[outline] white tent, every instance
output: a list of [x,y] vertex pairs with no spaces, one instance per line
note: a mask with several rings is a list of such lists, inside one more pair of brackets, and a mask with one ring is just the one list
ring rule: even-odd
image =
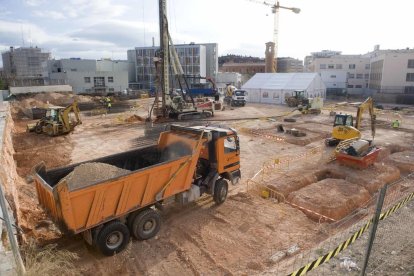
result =
[[281,104],[285,103],[285,98],[294,94],[295,90],[305,90],[305,96],[310,98],[315,97],[319,97],[326,98],[326,87],[321,78],[317,73],[257,73],[241,87],[248,92],[248,102],[259,103],[266,103]]

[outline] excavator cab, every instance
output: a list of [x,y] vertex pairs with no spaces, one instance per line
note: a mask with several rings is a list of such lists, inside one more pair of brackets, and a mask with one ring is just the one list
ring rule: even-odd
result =
[[334,127],[337,126],[353,126],[353,117],[352,115],[344,114],[336,114],[334,122]]

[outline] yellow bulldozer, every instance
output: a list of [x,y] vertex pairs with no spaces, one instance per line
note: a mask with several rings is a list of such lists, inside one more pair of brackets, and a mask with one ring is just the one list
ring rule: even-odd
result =
[[334,125],[332,132],[332,137],[325,140],[325,144],[328,146],[336,146],[342,141],[355,138],[361,138],[361,133],[360,131],[362,119],[362,115],[367,108],[370,115],[370,119],[372,139],[374,138],[375,134],[375,126],[376,116],[374,112],[374,107],[373,100],[370,96],[365,101],[358,106],[356,121],[354,125],[354,119],[352,115],[346,114],[335,114]]
[[74,130],[76,126],[82,123],[80,116],[80,111],[78,107],[76,100],[70,105],[65,107],[55,106],[50,106],[47,110],[45,116],[35,123],[29,124],[27,126],[27,132],[34,132],[38,134],[46,134],[50,136],[56,136],[69,133]]

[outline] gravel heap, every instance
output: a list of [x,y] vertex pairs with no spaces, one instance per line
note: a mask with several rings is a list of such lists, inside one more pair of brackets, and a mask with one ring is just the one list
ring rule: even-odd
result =
[[123,169],[108,164],[95,162],[85,163],[78,166],[70,173],[59,181],[58,185],[66,180],[69,190],[73,190],[81,187],[85,187],[97,182],[103,181],[109,179],[127,174],[131,171]]

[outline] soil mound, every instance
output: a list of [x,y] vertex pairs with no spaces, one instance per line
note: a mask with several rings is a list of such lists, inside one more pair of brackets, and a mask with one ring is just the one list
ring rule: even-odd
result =
[[414,171],[414,151],[402,151],[404,152],[399,152],[391,154],[388,159],[390,164],[394,165],[399,168],[401,172],[409,173]]
[[130,123],[140,121],[138,122],[142,122],[146,120],[140,116],[134,114],[134,115],[131,116],[125,119],[125,122],[129,122]]
[[311,211],[304,211],[304,213],[313,219],[318,220],[321,218],[313,212],[326,216],[335,220],[339,220],[345,217],[358,208],[363,206],[370,198],[370,194],[366,189],[359,185],[348,182],[342,179],[334,179],[328,178],[312,184],[292,193],[288,197],[288,201],[299,206]]
[[85,163],[78,166],[70,173],[59,181],[58,185],[66,180],[69,190],[73,190],[81,187],[85,187],[97,182],[102,181],[109,179],[127,174],[131,171],[123,169],[108,164],[95,162]]

